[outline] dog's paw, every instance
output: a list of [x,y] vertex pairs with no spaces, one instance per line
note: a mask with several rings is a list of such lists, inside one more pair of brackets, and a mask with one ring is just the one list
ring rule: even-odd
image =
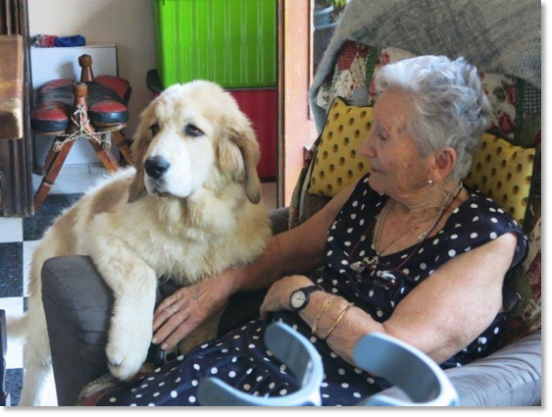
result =
[[117,378],[123,380],[131,380],[140,370],[142,365],[146,359],[152,336],[151,332],[151,328],[143,329],[150,326],[142,326],[118,325],[119,321],[114,317],[110,331],[106,352],[108,362],[108,366],[112,374]]

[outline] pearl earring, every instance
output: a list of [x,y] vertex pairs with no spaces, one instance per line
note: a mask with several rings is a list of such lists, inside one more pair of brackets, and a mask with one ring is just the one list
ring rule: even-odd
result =
[[433,187],[434,183],[432,179],[429,179],[428,181],[428,185],[429,187]]

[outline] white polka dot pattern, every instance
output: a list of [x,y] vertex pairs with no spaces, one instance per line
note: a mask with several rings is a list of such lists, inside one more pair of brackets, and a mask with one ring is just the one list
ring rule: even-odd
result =
[[[418,245],[379,259],[374,269],[368,268],[361,274],[354,273],[350,265],[375,256],[370,230],[374,216],[380,212],[387,197],[373,192],[364,179],[359,184],[333,224],[329,233],[324,253],[324,265],[310,277],[329,293],[333,293],[355,303],[375,320],[382,322],[388,319],[402,299],[429,276],[438,272],[440,266],[508,232],[521,233],[507,214],[495,204],[476,193],[453,212],[438,237],[430,237]],[[236,388],[254,395],[276,397],[288,395],[297,389],[296,382],[286,366],[276,359],[264,346],[263,331],[270,322],[257,319],[217,340],[203,345],[135,382],[126,390],[115,391],[102,399],[102,405],[198,405],[197,390],[201,380],[208,376],[216,376]],[[324,380],[320,388],[324,405],[353,405],[382,388],[382,381],[349,364],[329,348],[326,342],[312,335],[310,328],[296,313],[283,312],[274,314],[273,320],[286,322],[296,331],[304,335],[318,350],[324,362]],[[501,334],[504,317],[499,315],[473,343],[444,363],[445,367],[461,366],[484,354],[493,340]],[[398,283],[398,287],[390,289],[384,286],[383,272],[391,273]],[[524,256],[526,249],[525,239],[517,239],[521,248],[516,253],[515,263]]]

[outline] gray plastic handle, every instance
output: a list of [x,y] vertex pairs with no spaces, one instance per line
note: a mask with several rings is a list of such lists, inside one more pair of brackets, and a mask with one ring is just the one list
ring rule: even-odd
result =
[[357,344],[353,352],[353,359],[360,368],[384,378],[404,391],[413,401],[406,401],[395,399],[381,394],[377,394],[362,401],[358,405],[375,406],[457,406],[459,401],[456,391],[442,369],[424,353],[410,345],[396,338],[375,332],[363,336]]
[[323,366],[320,356],[310,341],[287,325],[282,323],[272,323],[265,332],[265,342],[268,349],[273,353],[276,358],[285,364],[301,383],[301,387],[298,391],[282,397],[264,398],[245,393],[234,388],[217,378],[210,377],[201,382],[198,388],[198,403],[205,406],[321,406],[320,388],[323,378]]

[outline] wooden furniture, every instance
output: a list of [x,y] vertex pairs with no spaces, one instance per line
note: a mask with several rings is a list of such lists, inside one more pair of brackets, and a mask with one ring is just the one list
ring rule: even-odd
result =
[[35,212],[39,209],[54,183],[75,141],[80,138],[87,139],[107,170],[112,173],[120,167],[110,151],[112,137],[119,148],[126,161],[131,163],[130,149],[120,131],[125,126],[128,119],[127,105],[131,90],[128,81],[118,77],[100,76],[95,79],[92,70],[92,58],[88,55],[82,55],[78,61],[82,69],[80,83],[75,84],[72,80],[62,79],[47,82],[37,92],[35,106],[31,114],[31,128],[36,134],[55,137],[42,169],[43,179],[35,197]]
[[10,406],[10,396],[5,390],[6,368],[6,363],[5,358],[7,351],[7,343],[6,324],[5,311],[0,309],[0,350],[2,357],[0,363],[0,406]]
[[[19,139],[0,139],[0,216],[4,217],[17,216],[28,216],[33,214],[32,157],[32,140],[30,132],[29,110],[31,93],[29,79],[28,39],[29,35],[28,26],[27,0],[0,0],[0,35],[21,35],[22,44],[17,43],[16,48],[21,50],[23,76],[20,83],[15,87],[21,89],[22,111],[21,123],[22,127],[22,134]],[[14,65],[14,59],[8,59],[6,53],[1,51],[0,56],[1,65]],[[0,97],[5,94],[3,81],[0,88]],[[0,71],[0,78],[5,76],[4,67]]]
[[0,35],[0,55],[2,58],[0,61],[0,139],[21,139],[23,135],[23,94],[24,58],[23,39],[21,35]]
[[[25,84],[24,57],[25,53],[23,36],[16,34],[10,35],[0,35],[0,75],[0,141],[18,141],[22,139],[24,135],[24,105],[25,101],[24,88]],[[2,171],[3,165],[0,157],[0,203],[1,205],[3,192],[7,187],[7,181]]]
[[[24,75],[24,43],[21,35],[0,35],[0,71],[0,140],[8,140],[21,139],[23,135],[24,93],[23,95]],[[0,169],[0,201],[1,203],[3,191],[6,187],[6,182]]]

